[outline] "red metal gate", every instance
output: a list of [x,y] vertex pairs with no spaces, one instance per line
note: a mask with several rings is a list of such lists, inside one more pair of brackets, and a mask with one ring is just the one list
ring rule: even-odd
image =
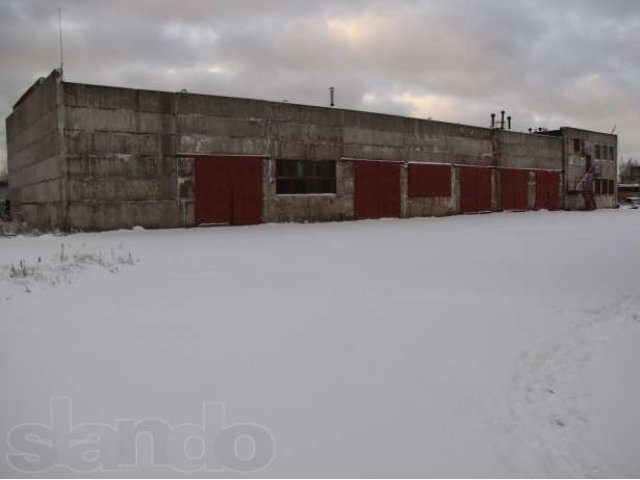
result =
[[451,165],[417,164],[409,164],[408,177],[408,190],[407,194],[409,198],[422,197],[426,197],[451,196]]
[[528,177],[529,173],[527,170],[511,169],[503,169],[501,172],[501,201],[503,210],[518,210],[522,211],[527,209],[528,205]]
[[558,210],[559,206],[559,190],[560,176],[558,172],[546,171],[538,171],[536,174],[536,209]]
[[469,213],[476,212],[491,211],[492,205],[492,168],[472,166],[462,166],[459,168],[460,178],[460,209],[462,213]]
[[399,217],[401,212],[400,203],[400,178],[401,164],[392,162],[362,161],[354,161],[354,168],[354,214],[356,219]]
[[239,225],[256,224],[261,222],[262,208],[262,159],[257,157],[223,156],[197,156],[196,161],[196,204],[195,208],[196,224],[226,224]]

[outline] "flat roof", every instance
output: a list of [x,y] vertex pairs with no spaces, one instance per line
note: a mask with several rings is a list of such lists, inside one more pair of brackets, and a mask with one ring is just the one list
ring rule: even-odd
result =
[[235,100],[245,100],[268,103],[276,105],[290,105],[295,107],[314,108],[326,110],[350,112],[385,116],[411,120],[428,121],[436,123],[486,130],[528,135],[544,136],[550,138],[557,138],[562,130],[569,129],[607,135],[611,134],[584,129],[576,127],[561,127],[557,129],[541,131],[525,131],[475,125],[425,118],[379,112],[327,106],[323,105],[319,105],[303,104],[285,101],[279,102],[278,101],[244,97],[239,97],[183,91],[173,91],[106,85],[64,81],[61,70],[56,68],[50,74],[47,78],[41,77],[27,90],[13,106],[13,110],[40,85],[47,79],[55,75],[59,75],[62,79],[63,84],[102,88],[107,88],[138,91],[145,91],[154,93],[194,95],[201,96]]

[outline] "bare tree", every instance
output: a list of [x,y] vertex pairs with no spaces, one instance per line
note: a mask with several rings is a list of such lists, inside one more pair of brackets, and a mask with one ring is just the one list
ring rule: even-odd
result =
[[640,160],[632,158],[621,159],[619,163],[619,179],[620,183],[640,183]]
[[6,162],[7,156],[6,144],[6,140],[4,132],[0,132],[0,181],[6,181],[8,178],[8,167]]

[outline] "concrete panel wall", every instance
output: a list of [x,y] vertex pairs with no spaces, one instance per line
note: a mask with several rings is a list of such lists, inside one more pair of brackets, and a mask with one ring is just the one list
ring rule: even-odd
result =
[[[616,186],[613,195],[596,195],[596,208],[613,208],[617,206],[617,135],[608,134],[566,127],[562,129],[564,144],[565,187],[568,193],[565,200],[565,208],[572,210],[582,209],[586,207],[582,193],[571,193],[585,176],[587,165],[587,157],[590,157],[593,166],[594,178],[599,179],[612,180]],[[604,145],[607,149],[607,155],[597,155],[596,145],[600,146],[601,153]],[[577,152],[574,145],[575,139],[580,142],[581,147]],[[613,147],[613,158],[609,158],[609,147]]]
[[545,169],[554,170],[562,170],[562,139],[557,137],[517,132],[510,132],[497,130],[496,134],[498,138],[496,152],[498,159],[497,164],[504,167],[513,168]]
[[69,220],[70,228],[97,230],[126,227],[138,225],[150,228],[189,226],[194,224],[193,161],[175,156],[176,147],[176,95],[169,93],[104,87],[64,83],[65,138],[67,147]]
[[[180,93],[154,92],[72,84],[65,84],[65,112],[68,147],[70,158],[88,153],[118,162],[118,156],[125,156],[136,164],[144,157],[163,157],[177,155],[264,155],[263,216],[264,221],[315,221],[353,219],[353,172],[351,160],[385,160],[497,166],[501,165],[562,169],[562,143],[560,139],[492,130],[476,127],[372,113],[253,100]],[[109,202],[145,200],[162,202],[175,194],[176,177],[165,172],[162,182],[122,175],[100,181],[72,179],[69,186],[71,197],[79,195]],[[337,160],[337,192],[333,195],[276,195],[275,160],[279,159]],[[445,215],[457,213],[459,200],[456,195],[447,198],[409,199],[403,194],[401,209],[403,216]],[[126,187],[118,185],[118,177],[129,182]],[[403,186],[406,192],[406,173],[403,169]]]
[[[18,205],[23,197],[34,205],[57,205],[57,214],[40,207],[25,208],[26,214],[40,223],[48,214],[58,221],[66,210],[69,228],[103,229],[134,225],[153,227],[194,225],[194,155],[263,155],[263,219],[267,221],[317,221],[353,219],[353,162],[360,160],[390,160],[403,162],[401,211],[403,216],[449,215],[459,212],[458,168],[453,168],[453,196],[440,198],[406,198],[407,162],[421,162],[492,166],[494,178],[500,168],[567,170],[567,180],[578,176],[581,158],[562,156],[570,140],[568,136],[529,134],[364,112],[245,99],[62,83],[51,77],[28,94],[7,122],[12,189]],[[337,160],[337,193],[330,195],[276,195],[275,182],[275,159]],[[609,135],[580,133],[587,143],[612,142]],[[493,184],[493,208],[500,209],[498,177]],[[602,165],[603,175],[615,177],[615,162]],[[535,205],[535,180],[529,183],[529,206]],[[614,199],[598,198],[598,205],[606,206]]]
[[62,173],[63,146],[60,133],[60,76],[56,70],[48,78],[39,80],[23,96],[14,107],[13,111],[6,120],[9,179],[9,194],[14,218],[28,223],[32,227],[45,230],[63,228],[62,185],[61,179]]
[[296,195],[276,195],[275,160],[268,159],[264,161],[263,174],[263,184],[264,200],[263,219],[267,222],[302,222],[337,221],[353,219],[354,184],[353,161],[341,161],[336,164],[336,194]]

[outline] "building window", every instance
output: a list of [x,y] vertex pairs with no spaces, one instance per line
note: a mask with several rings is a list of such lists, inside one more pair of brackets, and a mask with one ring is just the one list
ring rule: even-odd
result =
[[595,144],[595,151],[594,158],[596,159],[600,159],[600,145]]
[[574,138],[573,142],[573,146],[574,152],[578,153],[581,152],[581,140],[578,138]]
[[613,146],[609,146],[608,148],[609,154],[609,159],[611,160],[615,160],[614,153],[614,148]]
[[284,160],[280,159],[276,161],[276,190],[277,194],[309,194],[332,193],[336,193],[336,161],[288,160]]
[[615,181],[612,179],[596,179],[596,195],[614,195],[615,191]]

